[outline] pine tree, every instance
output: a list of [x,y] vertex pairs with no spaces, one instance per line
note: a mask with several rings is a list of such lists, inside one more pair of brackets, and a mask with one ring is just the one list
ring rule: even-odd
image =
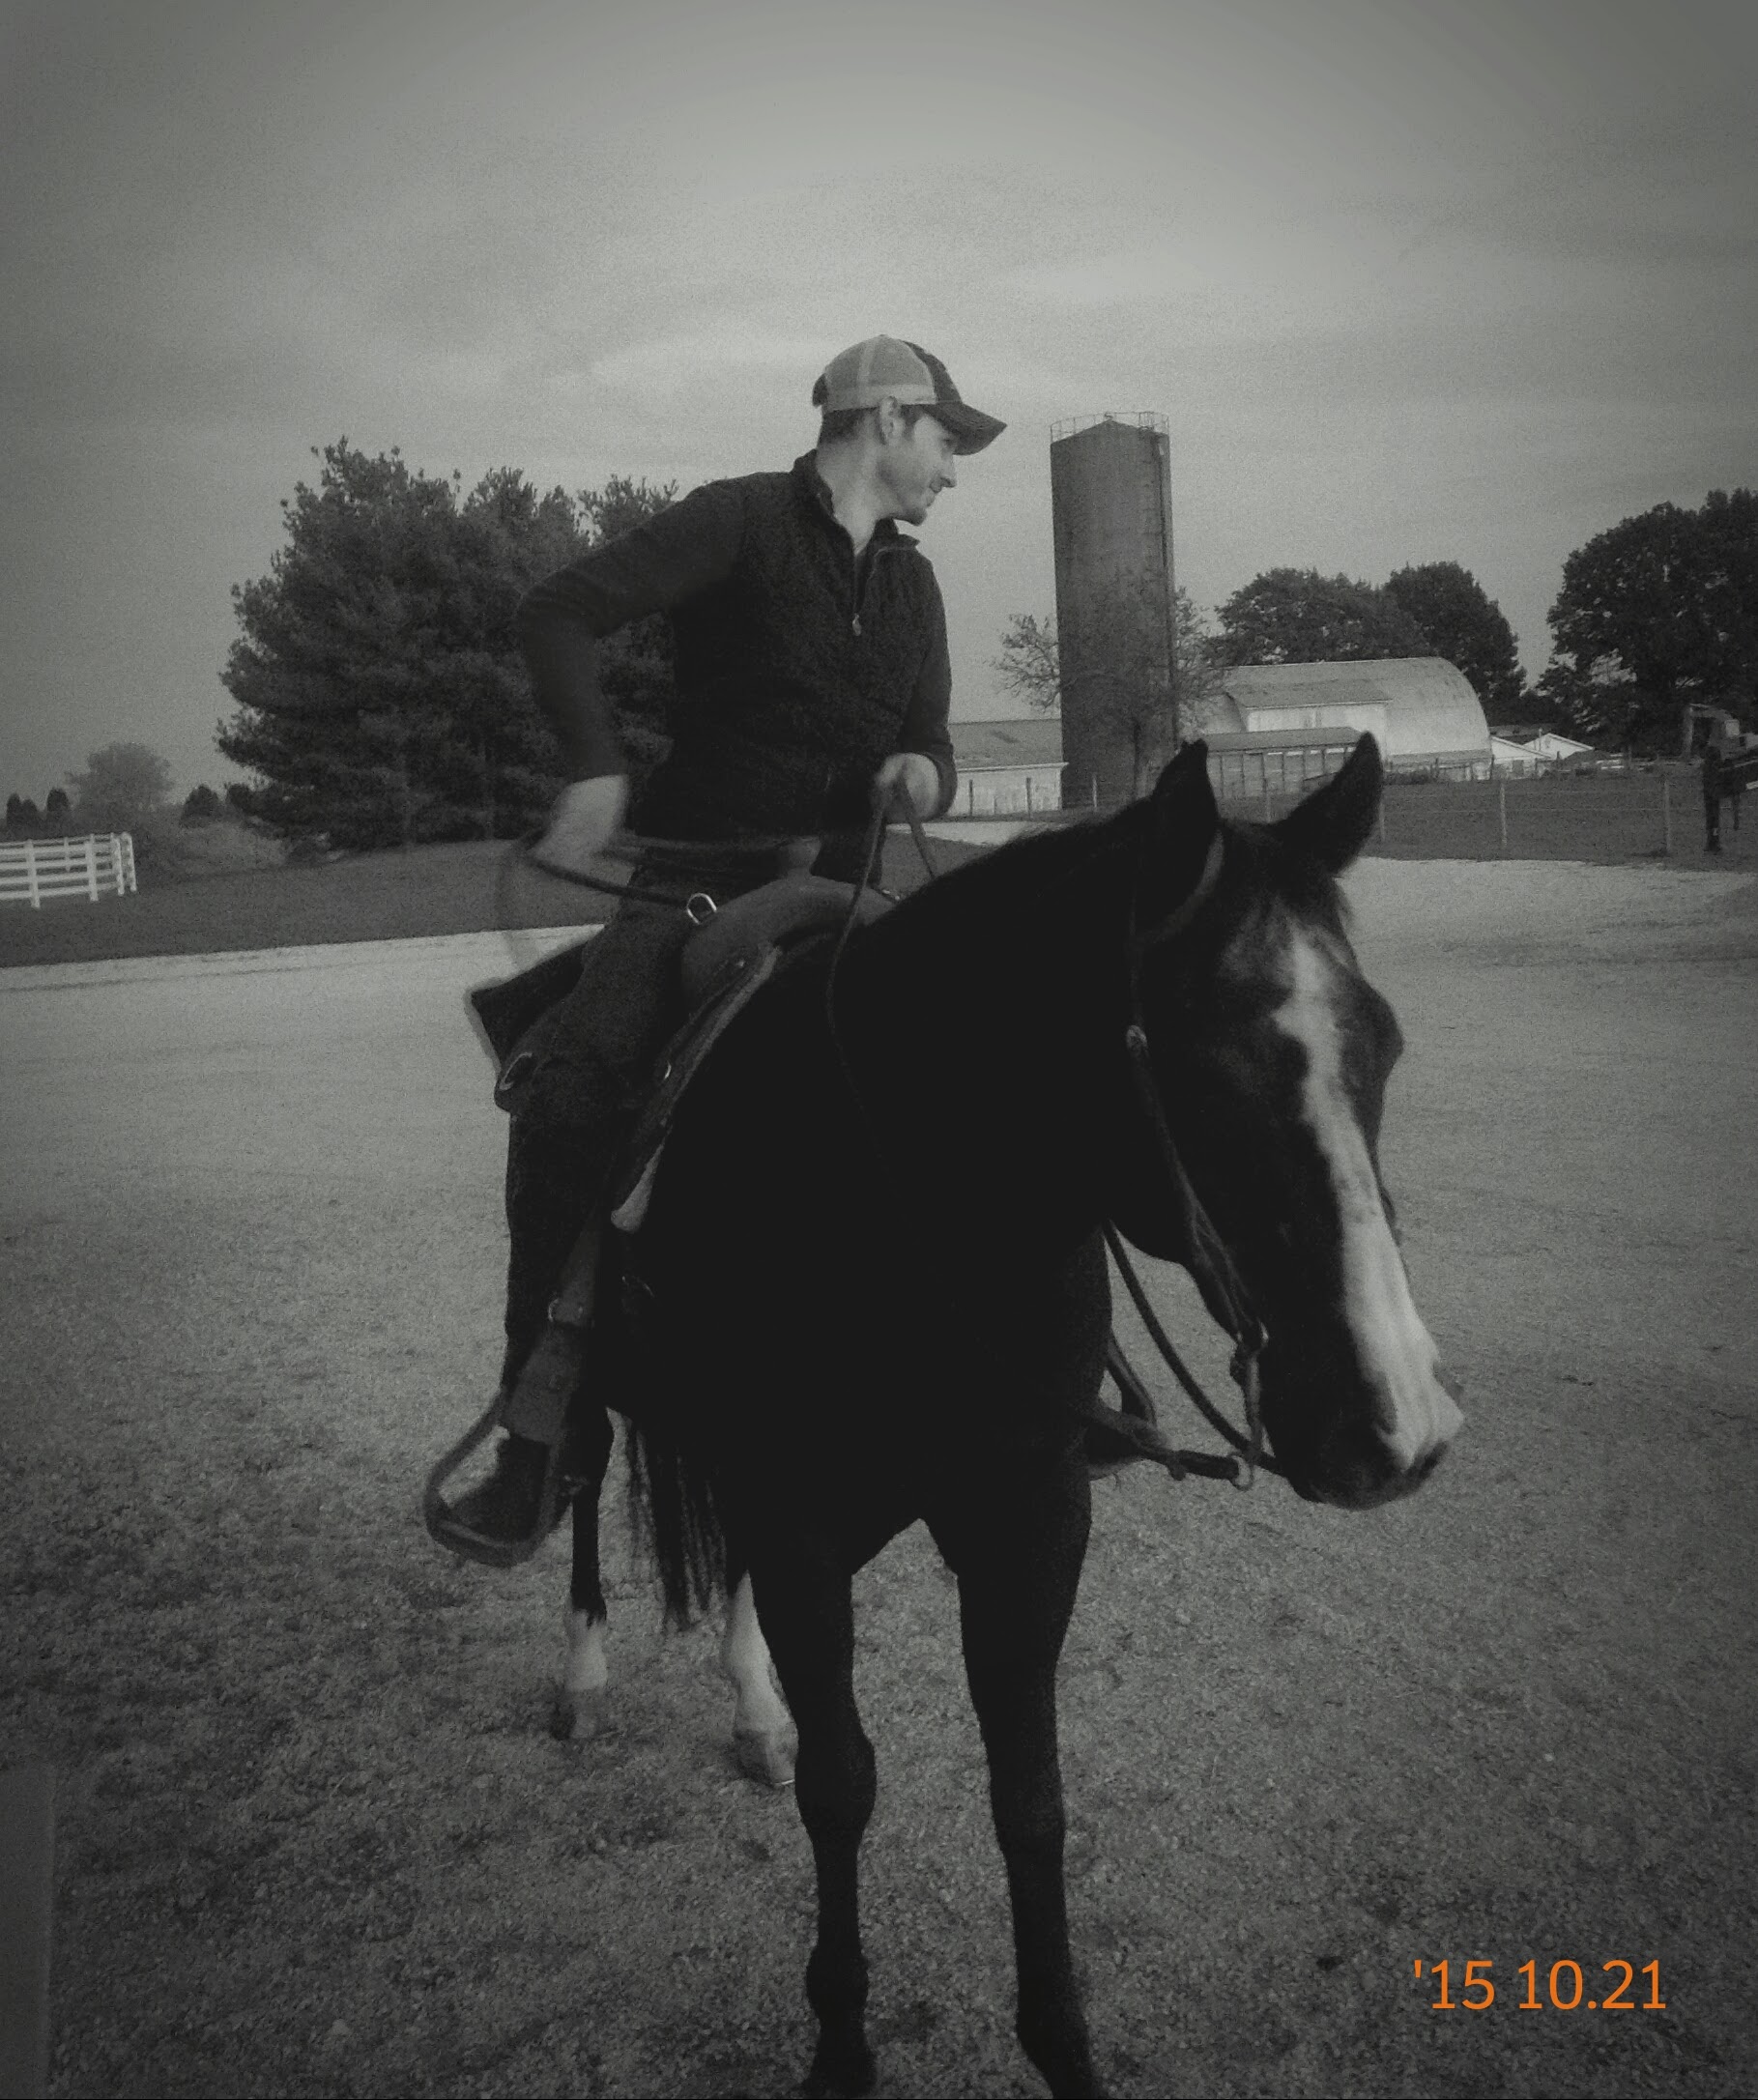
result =
[[[541,820],[564,776],[554,735],[533,705],[513,631],[513,613],[528,587],[616,528],[664,507],[674,492],[620,480],[571,499],[559,489],[540,495],[514,469],[496,470],[473,489],[411,470],[395,450],[371,459],[342,440],[322,449],[316,486],[302,483],[283,507],[288,536],[267,575],[233,591],[241,630],[222,676],[239,708],[216,735],[220,753],[262,778],[243,805],[294,838],[322,836],[345,849],[518,834]],[[670,691],[670,659],[649,637],[613,638],[600,653],[606,691],[638,717],[630,743],[647,752]]]

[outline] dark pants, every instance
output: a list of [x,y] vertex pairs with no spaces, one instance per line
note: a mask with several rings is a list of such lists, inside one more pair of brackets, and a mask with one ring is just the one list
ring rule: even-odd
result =
[[579,984],[533,1027],[521,1045],[533,1061],[518,1083],[511,1105],[505,1197],[510,1245],[503,1381],[510,1383],[542,1330],[561,1266],[619,1165],[619,1156],[651,1082],[657,1053],[682,1019],[677,964],[680,951],[693,928],[678,908],[626,904],[588,946]]
[[1704,795],[1704,810],[1706,829],[1706,850],[1720,851],[1720,827],[1721,798],[1718,792],[1713,793],[1706,791]]

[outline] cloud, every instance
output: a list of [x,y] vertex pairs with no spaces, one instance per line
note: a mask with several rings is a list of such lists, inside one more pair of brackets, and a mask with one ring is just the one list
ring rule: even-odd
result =
[[664,408],[685,395],[706,403],[729,388],[754,381],[764,385],[798,386],[805,374],[805,388],[843,344],[821,337],[776,335],[732,321],[704,325],[668,335],[631,342],[592,361],[584,376],[592,386],[620,394],[641,405]]

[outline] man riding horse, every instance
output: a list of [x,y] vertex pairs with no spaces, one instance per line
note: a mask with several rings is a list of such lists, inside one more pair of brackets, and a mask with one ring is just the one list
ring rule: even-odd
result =
[[[565,1467],[557,1462],[571,1413],[576,1434],[606,1436],[602,1407],[581,1398],[583,1329],[550,1321],[559,1279],[589,1223],[601,1213],[660,1050],[682,1018],[677,963],[694,925],[683,906],[699,890],[723,901],[773,878],[789,862],[778,841],[820,839],[815,873],[859,881],[860,841],[872,808],[905,797],[920,818],[944,813],[957,785],[947,727],[950,674],[943,607],[930,563],[894,521],[922,524],[940,489],[955,485],[955,460],[986,447],[1005,425],[964,403],[940,360],[904,340],[878,335],[833,358],[812,391],[822,417],[816,446],[790,470],[713,482],[537,584],[521,604],[517,628],[538,704],[556,729],[572,774],[533,857],[561,874],[585,875],[627,818],[638,835],[696,844],[637,869],[643,900],[626,902],[584,952],[576,983],[523,1031],[496,1093],[511,1112],[506,1187],[510,1249],[500,1440],[489,1474],[449,1508],[436,1535],[463,1555],[503,1567],[522,1558],[562,1514]],[[656,611],[670,614],[675,628],[677,694],[671,751],[630,806],[624,762],[595,665],[596,641]]]

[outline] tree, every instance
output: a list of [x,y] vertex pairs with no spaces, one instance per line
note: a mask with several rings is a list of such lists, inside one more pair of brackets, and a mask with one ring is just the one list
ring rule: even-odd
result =
[[1387,591],[1340,576],[1321,577],[1315,569],[1280,568],[1260,573],[1219,608],[1221,660],[1229,665],[1314,662],[1427,655],[1434,653],[1425,631]]
[[1611,527],[1572,553],[1565,564],[1562,589],[1548,615],[1558,657],[1567,660],[1559,678],[1578,696],[1605,690],[1624,692],[1622,741],[1650,752],[1691,747],[1692,705],[1711,703],[1749,715],[1758,682],[1758,493],[1712,491],[1698,512],[1664,503]]
[[[675,654],[672,623],[664,615],[653,615],[633,623],[599,644],[599,672],[603,690],[615,710],[632,785],[638,785],[663,760],[670,748],[670,712],[675,690]],[[667,509],[676,498],[677,483],[656,487],[614,475],[601,490],[582,490],[575,500],[590,546],[611,540]]]
[[[512,627],[517,603],[532,583],[622,524],[666,506],[674,491],[616,480],[603,491],[539,494],[513,469],[492,472],[474,489],[412,471],[395,450],[371,459],[342,441],[322,450],[316,487],[301,484],[282,507],[288,535],[268,575],[233,591],[241,630],[221,676],[239,708],[216,734],[221,753],[262,777],[241,804],[294,838],[322,836],[350,849],[519,832],[545,814],[563,777],[554,734],[535,709]],[[616,638],[600,650],[600,675],[614,705],[627,698],[645,711],[630,742],[648,758],[671,672],[652,638]]]
[[1638,698],[1633,680],[1616,658],[1600,658],[1581,670],[1564,657],[1554,657],[1533,690],[1539,707],[1528,709],[1528,718],[1552,719],[1570,732],[1601,748],[1614,749],[1629,746],[1634,732]]
[[1423,630],[1431,652],[1454,664],[1472,685],[1491,721],[1519,720],[1525,709],[1525,682],[1513,631],[1496,603],[1490,600],[1470,571],[1452,561],[1403,567],[1389,577],[1383,591]]
[[5,823],[9,831],[28,831],[40,821],[40,814],[33,800],[13,792],[7,798]]
[[173,782],[170,767],[157,752],[139,743],[118,741],[89,755],[84,771],[67,776],[75,797],[78,821],[95,833],[140,832],[163,810]]
[[1138,798],[1184,736],[1199,734],[1223,676],[1198,613],[1182,587],[1174,590],[1172,605],[1172,661],[1168,679],[1157,591],[1123,585],[1096,600],[1065,653],[1055,623],[1029,614],[1012,616],[992,667],[1007,690],[1040,711],[1074,711],[1101,742],[1122,744],[1128,753],[1133,793]]
[[44,817],[51,820],[67,818],[71,812],[70,800],[65,788],[57,787],[49,791],[45,799]]
[[220,817],[224,807],[218,794],[209,786],[202,784],[192,790],[184,801],[180,820],[184,824],[210,822]]

